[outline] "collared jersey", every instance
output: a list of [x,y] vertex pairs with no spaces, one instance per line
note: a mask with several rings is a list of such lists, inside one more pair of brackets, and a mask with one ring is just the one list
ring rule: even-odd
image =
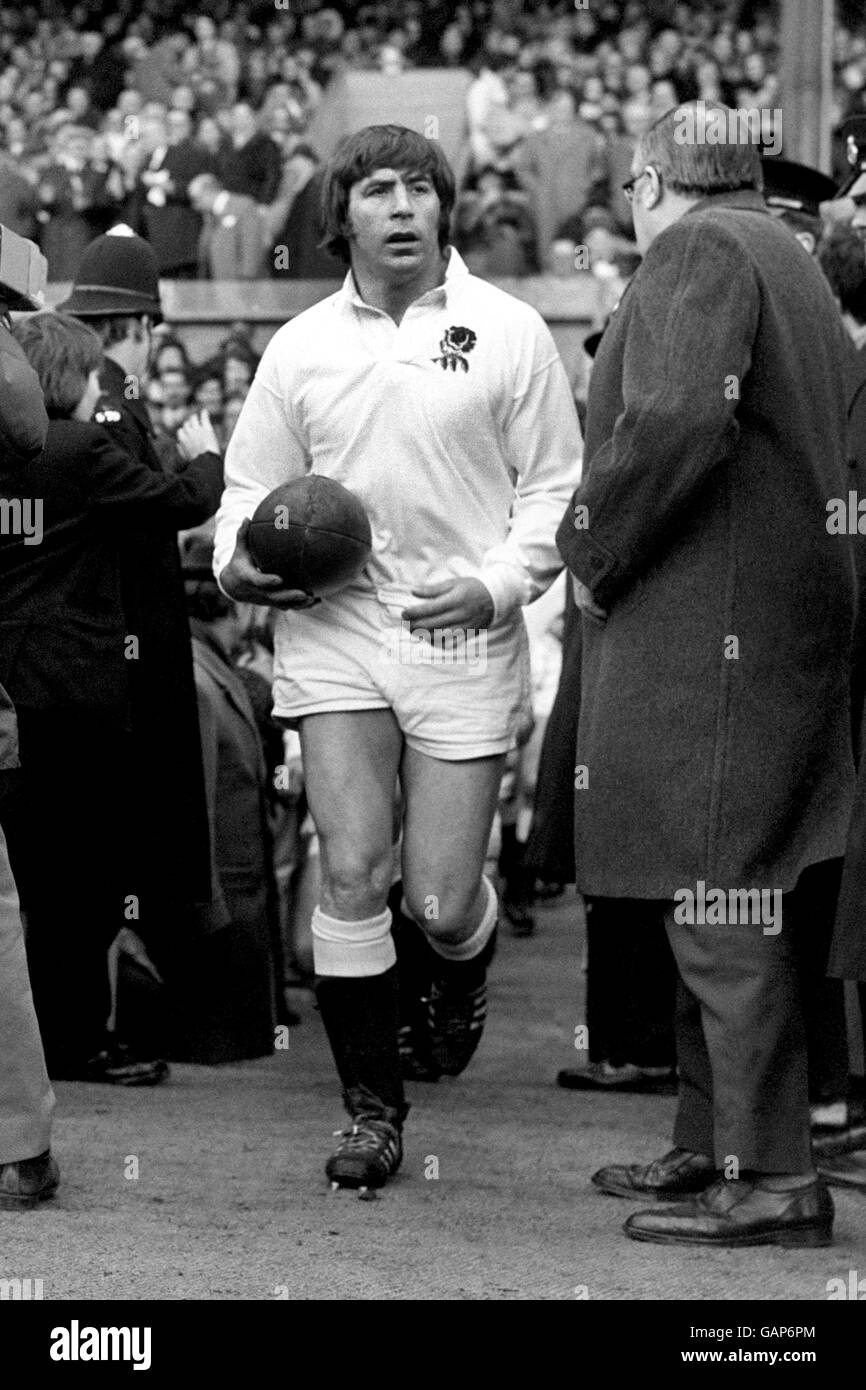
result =
[[497,621],[543,592],[562,567],[553,537],[580,476],[581,436],[568,379],[549,331],[536,310],[473,275],[452,248],[444,283],[414,301],[399,324],[360,298],[350,272],[340,290],[283,326],[267,346],[228,448],[225,464],[226,487],[217,519],[214,568],[218,576],[233,554],[237,528],[274,487],[309,470],[332,477],[353,492],[367,509],[373,533],[373,554],[358,583],[387,603],[406,603],[416,585],[458,576],[478,576],[492,593]]

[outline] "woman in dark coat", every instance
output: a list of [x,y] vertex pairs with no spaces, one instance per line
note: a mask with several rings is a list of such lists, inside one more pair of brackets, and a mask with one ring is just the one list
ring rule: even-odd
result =
[[120,552],[128,524],[160,531],[189,524],[200,481],[197,472],[213,468],[213,460],[191,456],[181,432],[181,450],[194,461],[176,475],[154,473],[120,451],[89,418],[98,397],[102,346],[88,327],[63,315],[44,314],[19,323],[14,332],[40,379],[50,421],[44,454],[24,469],[0,474],[0,496],[19,505],[28,528],[0,535],[0,679],[18,708],[22,783],[13,804],[3,809],[2,822],[28,925],[27,947],[34,996],[51,1076],[128,1082],[133,1076],[119,1075],[104,1032],[110,1006],[106,949],[119,930],[135,919],[135,905],[118,873],[136,791],[129,746],[129,661],[133,656],[122,606]]
[[219,591],[212,570],[212,540],[196,532],[185,539],[182,560],[190,622],[211,848],[211,908],[178,918],[178,930],[162,938],[155,959],[167,988],[168,1055],[173,1059],[209,1065],[269,1055],[275,1046],[276,998],[274,943],[276,935],[276,896],[266,798],[268,772],[256,718],[246,687],[230,657],[239,630],[234,604]]

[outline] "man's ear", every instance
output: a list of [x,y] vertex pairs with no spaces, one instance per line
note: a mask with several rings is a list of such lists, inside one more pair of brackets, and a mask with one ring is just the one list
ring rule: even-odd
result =
[[645,206],[649,209],[655,208],[661,200],[662,194],[661,180],[656,169],[652,166],[648,166],[647,171],[647,178],[645,198]]

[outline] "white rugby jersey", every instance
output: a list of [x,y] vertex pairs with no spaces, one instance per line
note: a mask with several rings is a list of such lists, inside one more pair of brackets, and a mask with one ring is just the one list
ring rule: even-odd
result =
[[359,297],[351,271],[340,290],[281,327],[267,346],[226,452],[224,492],[216,523],[214,570],[218,576],[231,558],[239,525],[278,484],[310,470],[332,477],[351,490],[365,505],[373,532],[373,554],[356,586],[375,592],[384,604],[409,605],[414,587],[456,576],[478,576],[493,595],[496,622],[542,593],[563,566],[553,538],[579,478],[582,440],[568,380],[549,330],[535,309],[472,275],[452,248],[444,282],[409,306],[400,324]]

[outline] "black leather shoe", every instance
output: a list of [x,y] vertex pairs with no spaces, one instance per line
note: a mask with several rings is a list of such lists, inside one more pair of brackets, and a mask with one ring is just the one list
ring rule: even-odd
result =
[[672,1070],[657,1074],[648,1074],[639,1067],[632,1065],[607,1069],[604,1063],[590,1063],[586,1068],[561,1069],[557,1075],[557,1086],[571,1090],[623,1093],[637,1093],[667,1095],[677,1095],[676,1073]]
[[635,1198],[667,1199],[690,1198],[714,1184],[718,1176],[713,1160],[705,1155],[696,1154],[686,1149],[674,1148],[664,1156],[646,1165],[613,1165],[602,1168],[592,1175],[592,1183],[606,1194]]
[[766,1245],[821,1247],[832,1244],[833,1200],[821,1178],[808,1185],[783,1191],[769,1191],[746,1179],[732,1180],[721,1178],[693,1201],[679,1206],[635,1213],[624,1224],[624,1231],[631,1239],[668,1244],[698,1244],[724,1247]]
[[163,1059],[138,1059],[124,1045],[116,1045],[102,1051],[89,1060],[83,1071],[68,1079],[97,1083],[125,1086],[154,1086],[166,1080],[170,1073],[169,1063]]
[[39,1203],[54,1196],[59,1182],[59,1168],[49,1150],[37,1157],[0,1165],[0,1210],[21,1210],[34,1207]]

